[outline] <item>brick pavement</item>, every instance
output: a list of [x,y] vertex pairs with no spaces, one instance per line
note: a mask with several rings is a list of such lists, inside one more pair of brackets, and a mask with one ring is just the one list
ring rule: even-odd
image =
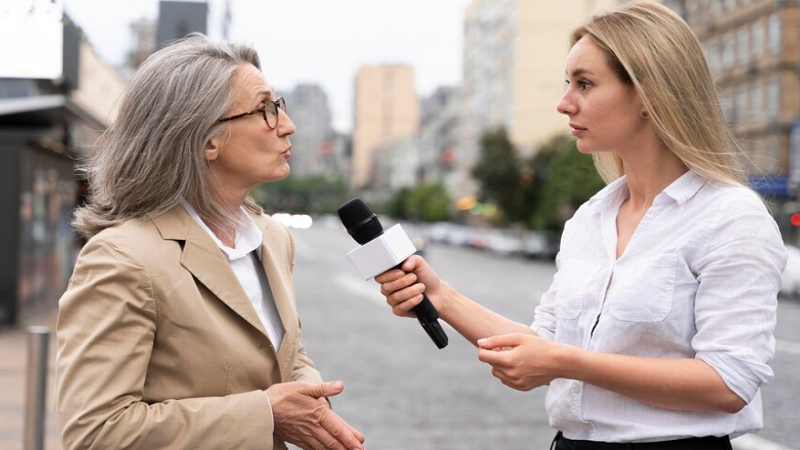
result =
[[53,394],[55,343],[55,324],[56,312],[52,311],[19,327],[0,330],[0,450],[21,450],[23,446],[23,427],[25,408],[25,398],[27,363],[27,349],[28,339],[26,330],[28,326],[38,325],[50,327],[52,331],[50,343],[50,353],[48,367],[48,380],[45,450],[58,450],[62,448],[59,440],[53,412],[54,399]]

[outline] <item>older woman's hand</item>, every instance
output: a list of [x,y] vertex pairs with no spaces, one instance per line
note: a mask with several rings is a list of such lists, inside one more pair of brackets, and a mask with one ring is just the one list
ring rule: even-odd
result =
[[393,314],[403,317],[416,317],[410,310],[422,301],[422,295],[424,291],[437,310],[441,311],[441,300],[438,294],[441,282],[438,276],[421,256],[413,255],[402,264],[402,270],[396,269],[391,269],[375,277],[375,281],[381,284],[381,292],[386,298],[387,302],[392,308]]
[[344,387],[341,381],[314,384],[300,381],[275,384],[265,391],[272,407],[275,432],[282,439],[305,450],[357,450],[363,448],[364,436],[348,424],[331,410],[327,402],[319,399],[340,394]]
[[492,366],[492,374],[507,386],[520,391],[527,391],[540,386],[549,384],[553,379],[560,377],[560,364],[563,346],[549,341],[536,335],[517,333],[512,334],[500,335],[478,340],[479,353],[477,359]]

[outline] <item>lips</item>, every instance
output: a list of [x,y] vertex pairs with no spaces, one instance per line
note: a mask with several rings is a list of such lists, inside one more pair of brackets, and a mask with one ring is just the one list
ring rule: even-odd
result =
[[585,128],[573,123],[569,123],[569,125],[573,130],[584,131],[587,129]]

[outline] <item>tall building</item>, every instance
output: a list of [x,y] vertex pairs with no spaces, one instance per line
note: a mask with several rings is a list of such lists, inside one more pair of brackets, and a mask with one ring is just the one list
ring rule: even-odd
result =
[[333,133],[331,123],[332,117],[326,94],[319,85],[302,84],[295,87],[293,91],[284,95],[287,105],[287,112],[297,128],[296,133],[290,138],[293,145],[292,157],[289,162],[294,177],[307,177],[321,174],[326,166],[323,159],[330,157],[332,152],[331,141]]
[[442,182],[451,194],[455,194],[455,187],[452,182],[454,153],[458,143],[459,116],[461,111],[460,106],[460,89],[455,87],[441,87],[422,101],[422,117],[419,134],[420,166],[419,173],[420,177],[419,182]]
[[556,133],[567,131],[566,120],[554,109],[564,89],[564,66],[569,47],[569,32],[600,10],[611,8],[620,2],[616,0],[576,0],[564,2],[532,0],[475,0],[468,6],[465,17],[464,59],[462,97],[463,111],[460,142],[455,157],[458,180],[454,182],[460,196],[475,193],[476,187],[469,174],[478,156],[478,141],[481,134],[489,129],[502,126],[506,128],[512,141],[525,153],[530,154],[536,151],[536,147]]
[[147,18],[143,17],[129,24],[133,44],[128,56],[126,64],[132,75],[133,71],[141,65],[156,49],[156,25],[154,21]]
[[694,30],[700,39],[721,98],[728,122],[749,160],[747,168],[751,186],[761,194],[773,199],[773,209],[786,239],[796,241],[797,228],[789,226],[788,214],[798,212],[790,207],[789,198],[797,196],[800,182],[800,37],[800,2],[773,0],[728,0],[711,2],[695,0],[667,0],[662,3],[680,14]]
[[156,43],[160,49],[170,42],[184,37],[188,34],[194,32],[199,32],[207,34],[208,3],[205,1],[175,1],[161,0],[159,4],[159,14],[156,35]]
[[352,185],[357,188],[367,187],[373,181],[373,154],[381,147],[385,147],[394,140],[416,134],[419,124],[419,104],[413,81],[413,68],[403,65],[363,66],[357,73],[355,91],[355,115],[353,136],[352,173]]
[[[749,168],[751,174],[758,177],[781,178],[780,182],[773,181],[769,187],[761,186],[773,195],[788,195],[791,165],[800,163],[800,144],[791,149],[791,135],[799,131],[797,122],[800,111],[800,43],[797,36],[800,31],[800,2],[768,0],[730,0],[715,2],[704,2],[696,0],[668,0],[663,3],[680,14],[695,31],[701,42],[716,83],[721,95],[727,118],[752,164]],[[794,184],[800,181],[795,173]]]

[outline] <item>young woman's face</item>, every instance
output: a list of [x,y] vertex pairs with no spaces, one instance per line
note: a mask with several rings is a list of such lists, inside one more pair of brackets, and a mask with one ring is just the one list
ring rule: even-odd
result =
[[583,153],[607,152],[611,151],[621,153],[628,147],[635,145],[647,122],[642,116],[643,105],[633,86],[623,83],[608,64],[605,54],[591,37],[584,36],[573,46],[568,55],[566,63],[566,90],[557,106],[557,110],[568,117],[573,136],[577,137],[577,148]]
[[[229,121],[229,130],[216,140],[218,144],[217,151],[206,149],[206,157],[210,162],[212,171],[219,182],[229,188],[248,190],[261,183],[285,178],[291,172],[287,160],[291,156],[289,136],[297,130],[285,111],[278,110],[277,125],[273,130],[268,126],[261,113],[253,114]],[[232,86],[237,100],[225,117],[251,111],[264,106],[275,100],[273,91],[259,70],[251,64],[241,63],[233,76]]]

